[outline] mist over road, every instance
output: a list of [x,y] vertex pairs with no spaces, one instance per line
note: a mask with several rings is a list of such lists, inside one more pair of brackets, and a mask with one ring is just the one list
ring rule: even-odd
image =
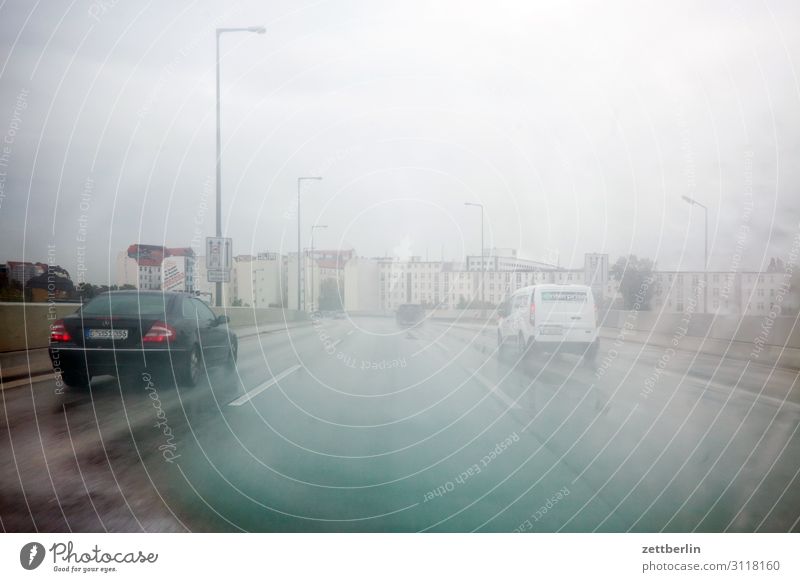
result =
[[[653,383],[652,377],[663,351],[638,344],[623,345],[596,370],[570,355],[537,355],[521,359],[512,351],[497,355],[494,327],[429,321],[416,328],[400,329],[392,319],[358,317],[317,323],[241,339],[236,372],[214,367],[196,389],[177,387],[169,374],[95,378],[89,391],[70,390],[58,395],[53,379],[1,392],[0,519],[8,531],[797,531],[800,506],[797,477],[800,466],[800,410],[795,372],[679,351]],[[608,342],[601,346],[598,364],[607,356]]]

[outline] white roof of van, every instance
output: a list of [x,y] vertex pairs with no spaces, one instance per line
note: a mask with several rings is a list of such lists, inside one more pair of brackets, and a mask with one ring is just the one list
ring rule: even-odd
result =
[[568,289],[575,290],[591,290],[590,286],[578,284],[551,284],[540,284],[528,286],[519,289],[512,294],[524,292],[529,292],[535,289],[560,290]]

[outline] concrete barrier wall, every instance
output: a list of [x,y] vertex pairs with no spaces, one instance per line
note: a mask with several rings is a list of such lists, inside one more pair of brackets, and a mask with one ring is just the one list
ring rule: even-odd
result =
[[79,305],[60,303],[50,305],[46,303],[0,303],[0,352],[14,351],[47,347],[49,339],[49,327],[52,322],[76,311]]
[[[0,352],[6,352],[48,347],[50,324],[55,320],[75,312],[80,304],[57,303],[52,305],[45,303],[0,303]],[[261,326],[271,324],[302,321],[308,318],[305,314],[283,309],[256,309],[245,307],[212,308],[216,313],[229,315],[231,327],[240,327]]]
[[276,308],[229,307],[212,307],[214,313],[227,315],[230,319],[230,327],[241,327],[262,326],[271,324],[304,321],[310,319],[306,313]]
[[754,362],[800,370],[800,321],[797,317],[779,316],[772,318],[764,316],[716,316],[709,314],[661,314],[654,312],[610,311],[600,316],[604,337],[618,341],[633,341],[673,349],[749,360]]
[[642,312],[620,311],[610,311],[601,316],[602,327],[631,329],[639,331],[650,331],[654,333],[672,335],[676,334],[718,340],[743,342],[753,344],[758,338],[762,338],[764,344],[774,346],[800,348],[800,318],[789,316],[778,316],[771,319],[765,316],[737,316],[731,315],[717,316],[710,314],[661,314],[651,311]]

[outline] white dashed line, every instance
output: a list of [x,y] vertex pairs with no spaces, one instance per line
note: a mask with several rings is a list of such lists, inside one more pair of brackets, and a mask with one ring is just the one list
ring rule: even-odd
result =
[[242,396],[231,402],[228,406],[240,406],[253,398],[282,379],[295,372],[301,368],[301,365],[297,364],[287,369],[275,376],[263,384],[251,390]]
[[472,376],[474,378],[482,384],[492,393],[502,400],[508,407],[518,409],[522,407],[502,391],[499,386],[483,377],[483,376],[477,373],[473,373]]

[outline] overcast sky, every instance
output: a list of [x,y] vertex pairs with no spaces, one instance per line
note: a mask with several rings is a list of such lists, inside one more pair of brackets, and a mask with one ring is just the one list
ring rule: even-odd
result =
[[703,213],[680,200],[686,194],[708,205],[711,269],[735,269],[737,252],[744,256],[741,268],[757,268],[774,255],[787,259],[800,222],[800,95],[798,78],[800,2],[772,2],[460,2],[296,1],[179,3],[116,1],[35,2],[10,0],[0,4],[0,202],[0,259],[44,260],[53,244],[57,262],[74,272],[78,263],[84,225],[89,281],[104,282],[118,252],[134,242],[183,246],[214,232],[214,27],[266,25],[267,34],[228,34],[222,39],[223,223],[237,253],[296,250],[296,176],[320,174],[325,180],[304,184],[302,210],[304,247],[312,222],[329,225],[315,235],[317,247],[352,247],[362,256],[408,254],[450,259],[480,252],[480,213],[464,201],[485,204],[486,246],[518,248],[522,256],[580,267],[585,251],[650,256],[662,268],[701,269],[703,257]]

